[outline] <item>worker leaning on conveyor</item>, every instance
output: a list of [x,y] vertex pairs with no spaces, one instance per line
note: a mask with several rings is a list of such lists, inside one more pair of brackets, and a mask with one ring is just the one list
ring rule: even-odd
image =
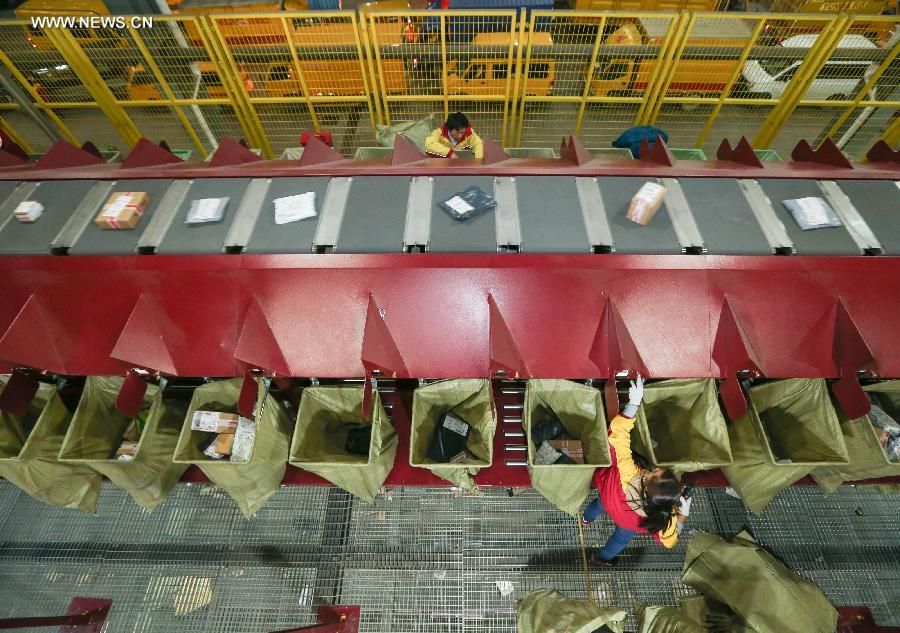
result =
[[462,149],[468,149],[472,150],[476,159],[482,159],[484,155],[484,148],[482,140],[472,129],[466,116],[459,111],[450,115],[444,125],[434,130],[425,142],[425,150],[431,156],[447,158],[458,158],[456,151]]
[[592,554],[591,563],[595,565],[610,565],[615,557],[624,549],[637,533],[651,533],[656,541],[670,549],[677,544],[679,534],[689,512],[690,500],[684,488],[672,471],[665,469],[644,470],[635,464],[631,449],[631,433],[635,423],[634,419],[643,397],[643,382],[639,374],[629,388],[629,402],[620,414],[615,417],[609,428],[609,438],[612,465],[597,470],[594,478],[600,497],[587,505],[581,521],[588,525],[605,513],[617,526],[604,546]]

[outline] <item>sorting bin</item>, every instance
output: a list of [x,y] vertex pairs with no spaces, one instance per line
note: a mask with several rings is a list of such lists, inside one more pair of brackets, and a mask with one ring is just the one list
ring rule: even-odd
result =
[[[324,386],[303,389],[290,452],[289,463],[320,476],[371,504],[392,469],[397,451],[398,438],[382,405],[378,391],[373,392],[372,412],[369,421],[363,417],[363,387]],[[368,456],[347,452],[346,445],[349,430],[358,425],[372,426]]]
[[556,154],[552,148],[541,148],[519,147],[513,148],[504,148],[504,152],[511,158],[549,159],[553,159],[557,157]]
[[354,159],[359,160],[367,160],[391,158],[393,154],[393,147],[360,147],[355,150]]
[[748,414],[728,425],[734,463],[721,469],[729,482],[752,512],[760,515],[768,503],[782,490],[811,472],[818,466],[831,466],[849,463],[849,459],[837,416],[830,400],[826,383],[823,379],[788,379],[761,384],[750,388]]
[[200,410],[235,413],[243,379],[234,379],[216,381],[200,386],[195,390],[182,425],[174,458],[176,463],[197,465],[212,482],[220,487],[236,501],[242,513],[249,519],[278,489],[284,476],[289,453],[291,434],[291,421],[284,407],[267,389],[264,381],[257,381],[258,392],[255,408],[255,437],[249,459],[245,462],[218,461],[207,459],[198,445],[207,441],[212,434],[190,429],[194,412]]
[[[468,490],[476,489],[474,478],[478,471],[492,464],[493,450],[493,439],[496,428],[496,414],[490,382],[484,379],[455,379],[438,381],[414,390],[409,461],[411,466],[426,468],[439,477]],[[451,410],[470,425],[466,448],[477,459],[465,463],[455,464],[437,462],[427,457],[428,450],[436,432],[439,418]]]
[[[849,464],[833,467],[822,467],[814,470],[811,475],[827,494],[834,493],[843,482],[894,476],[900,476],[900,462],[893,462],[888,459],[868,415],[861,418],[851,420],[846,418],[838,407],[836,408],[849,458]],[[865,386],[864,390],[871,394],[875,394],[886,413],[896,420],[900,420],[900,380],[891,380]]]
[[706,154],[702,149],[694,148],[670,148],[670,152],[676,160],[691,160],[702,161],[707,160]]
[[122,443],[124,434],[133,420],[116,409],[116,400],[125,378],[110,376],[89,376],[59,454],[59,460],[65,463],[84,465],[107,477],[111,482],[127,491],[136,504],[151,512],[162,502],[181,477],[188,466],[172,462],[174,451],[187,403],[164,397],[163,388],[149,383],[138,416],[144,420],[144,428],[140,435],[139,445],[131,461],[118,460],[114,455]]
[[[611,465],[608,435],[601,391],[569,380],[528,380],[526,387],[523,419],[528,445],[528,468],[533,487],[555,506],[566,513],[577,516],[590,493],[591,483],[596,468]],[[535,427],[554,418],[561,422],[567,434],[581,441],[584,454],[584,464],[556,464],[542,465],[534,463],[537,447],[532,440],[532,432]]]
[[719,406],[714,379],[676,379],[646,384],[644,391],[644,397],[636,417],[636,433],[633,434],[632,447],[653,466],[672,469],[677,474],[720,467],[733,462],[726,421]]
[[[102,479],[100,474],[83,465],[61,463],[57,457],[72,418],[71,412],[66,408],[53,385],[41,383],[25,415],[17,416],[0,411],[0,475],[36,499],[55,506],[77,509],[91,513],[95,512]],[[5,388],[9,376],[0,376],[0,389]]]

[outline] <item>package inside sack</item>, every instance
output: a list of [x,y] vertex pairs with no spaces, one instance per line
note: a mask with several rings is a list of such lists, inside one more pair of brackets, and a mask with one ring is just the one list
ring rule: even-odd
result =
[[194,412],[191,422],[191,431],[197,431],[197,447],[208,459],[217,461],[246,462],[249,458],[252,450],[256,429],[254,421],[243,417],[235,412],[208,410],[199,410]]

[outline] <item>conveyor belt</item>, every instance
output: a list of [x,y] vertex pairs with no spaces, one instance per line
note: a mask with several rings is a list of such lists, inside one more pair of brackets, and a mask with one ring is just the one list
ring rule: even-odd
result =
[[[330,178],[320,177],[305,177],[303,178],[274,178],[270,183],[249,241],[246,245],[246,253],[308,253],[312,252],[316,228],[321,217]],[[309,191],[315,192],[317,217],[280,225],[275,224],[273,200],[282,197],[304,193]]]
[[605,210],[609,221],[616,253],[632,254],[636,253],[657,254],[679,254],[684,251],[676,235],[665,203],[648,225],[641,226],[629,220],[625,216],[632,198],[647,179],[636,177],[628,177],[622,178],[605,177],[597,178]]
[[522,252],[541,253],[590,253],[590,247],[574,177],[533,177],[516,179],[516,185],[520,227],[523,243]]
[[401,253],[403,248],[403,234],[406,217],[410,183],[410,177],[393,176],[391,177],[359,177],[353,178],[335,250],[344,253]]
[[859,255],[861,250],[844,227],[827,228],[802,231],[782,204],[783,200],[811,197],[823,198],[823,192],[816,181],[793,179],[788,180],[770,179],[760,179],[759,183],[769,200],[778,217],[784,225],[799,255]]
[[[72,255],[230,253],[395,253],[426,248],[433,253],[570,253],[767,255],[772,253],[808,255],[900,254],[900,187],[892,180],[819,181],[807,179],[662,178],[667,190],[665,204],[647,226],[639,226],[624,218],[629,201],[647,179],[642,177],[507,176],[445,176],[412,178],[407,176],[308,177],[126,180],[122,181],[67,180],[36,182],[0,181],[0,254],[67,254]],[[136,230],[103,231],[92,222],[112,190],[146,191],[150,197],[149,207]],[[843,227],[801,231],[782,205],[782,200],[814,196],[828,200],[844,223]],[[438,203],[474,184],[497,198],[497,209],[461,223],[437,207]],[[312,191],[316,193],[316,217],[276,226],[274,222],[274,199]],[[194,199],[228,196],[230,200],[224,221],[198,226],[184,225],[187,213]],[[46,209],[38,222],[22,225],[11,216],[17,204],[29,198],[42,203]]]
[[16,191],[25,195],[22,199],[39,201],[45,208],[39,220],[33,223],[20,223],[11,216],[17,204],[12,204],[0,234],[0,252],[7,254],[23,254],[34,255],[49,254],[51,244],[72,216],[88,192],[94,185],[96,181],[78,180],[50,181],[39,183],[22,183],[26,189]]
[[431,211],[429,252],[468,252],[497,253],[496,220],[494,212],[487,212],[461,222],[452,218],[438,206],[439,202],[449,199],[457,193],[471,186],[477,186],[490,195],[494,192],[493,177],[485,176],[468,176],[464,177],[434,177]]

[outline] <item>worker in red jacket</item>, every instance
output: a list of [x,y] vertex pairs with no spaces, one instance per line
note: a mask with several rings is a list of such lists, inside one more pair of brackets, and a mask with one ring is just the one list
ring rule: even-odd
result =
[[643,397],[643,382],[639,374],[637,380],[632,382],[629,391],[629,402],[620,414],[615,417],[609,428],[609,439],[612,462],[611,466],[598,469],[594,477],[600,497],[587,505],[582,518],[583,524],[591,523],[605,513],[617,526],[604,546],[591,555],[591,564],[608,565],[628,544],[637,533],[651,533],[656,541],[668,548],[675,547],[682,526],[689,512],[690,500],[682,497],[684,488],[672,471],[665,469],[645,470],[635,464],[631,449],[631,432],[634,426],[634,419]]

